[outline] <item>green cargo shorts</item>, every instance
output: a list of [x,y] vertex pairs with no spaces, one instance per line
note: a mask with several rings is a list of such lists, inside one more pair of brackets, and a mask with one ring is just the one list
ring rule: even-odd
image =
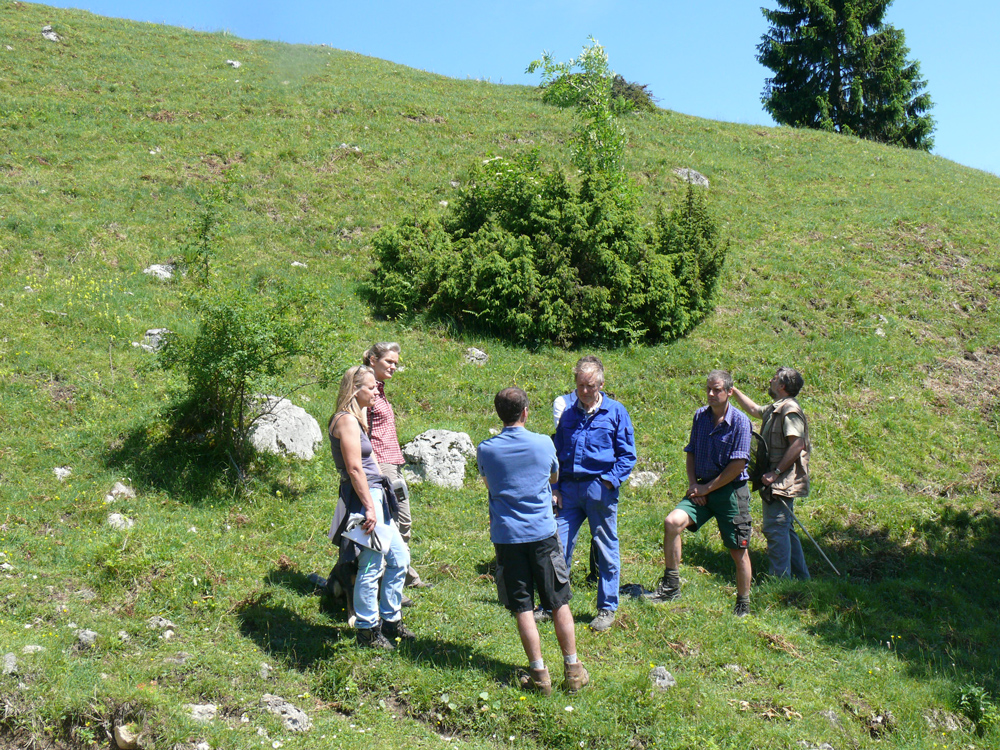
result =
[[751,532],[751,520],[749,508],[750,494],[746,482],[733,482],[709,494],[705,505],[696,505],[691,498],[686,498],[679,503],[677,508],[683,510],[691,519],[692,525],[687,528],[695,532],[711,518],[715,518],[724,544],[727,548],[736,550],[748,548]]

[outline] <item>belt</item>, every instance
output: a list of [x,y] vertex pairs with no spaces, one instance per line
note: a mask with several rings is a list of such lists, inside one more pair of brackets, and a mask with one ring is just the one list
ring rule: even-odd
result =
[[600,475],[588,474],[578,474],[568,473],[570,474],[560,475],[559,481],[574,482],[582,483],[583,482],[588,482],[600,479]]

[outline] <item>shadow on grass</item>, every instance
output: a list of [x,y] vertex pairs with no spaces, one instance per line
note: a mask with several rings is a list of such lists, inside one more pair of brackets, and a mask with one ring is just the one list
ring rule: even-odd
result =
[[269,595],[266,591],[256,599],[245,603],[236,610],[235,615],[241,634],[255,643],[262,653],[281,660],[292,668],[303,670],[332,655],[331,646],[344,638],[353,638],[353,630],[345,625],[341,627],[310,622],[294,611],[284,606],[271,603]]
[[[832,521],[808,523],[810,531],[842,575],[838,579],[810,541],[799,531],[813,581],[778,580],[765,575],[768,565],[762,537],[756,537],[753,563],[755,571],[754,598],[807,613],[811,631],[824,640],[845,648],[864,647],[893,650],[915,678],[950,676],[960,684],[977,684],[997,694],[1000,689],[1000,511],[995,501],[960,507],[945,505],[932,517],[905,529],[893,527],[874,512],[848,513]],[[687,566],[699,565],[728,585],[734,582],[733,562],[725,550],[687,536],[684,553]],[[886,511],[885,518],[897,518]]]
[[201,441],[196,440],[189,431],[180,426],[156,422],[136,428],[117,441],[105,452],[104,459],[107,466],[124,476],[128,476],[136,490],[154,490],[164,492],[180,502],[197,505],[209,498],[226,497],[235,487],[236,471],[227,459]]

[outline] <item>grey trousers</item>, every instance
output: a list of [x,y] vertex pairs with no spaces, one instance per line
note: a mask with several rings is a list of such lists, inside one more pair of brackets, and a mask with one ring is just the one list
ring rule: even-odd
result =
[[[397,494],[399,516],[397,525],[401,536],[408,549],[410,548],[412,518],[408,495],[409,492]],[[401,481],[405,483],[399,470],[399,466],[392,464],[379,464],[380,472],[393,483]],[[412,586],[420,583],[420,575],[410,564],[407,568],[405,585]]]

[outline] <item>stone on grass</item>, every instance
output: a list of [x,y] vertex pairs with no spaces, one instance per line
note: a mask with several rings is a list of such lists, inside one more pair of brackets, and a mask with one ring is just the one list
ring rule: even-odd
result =
[[923,712],[923,717],[927,723],[930,731],[942,731],[953,732],[966,728],[968,725],[971,729],[971,724],[966,717],[937,708]]
[[99,634],[94,631],[87,629],[76,630],[78,648],[83,649],[88,649],[93,648],[96,644]]
[[709,181],[705,176],[694,170],[689,168],[673,168],[673,173],[679,176],[687,182],[697,186],[708,188],[710,187]]
[[161,349],[166,335],[173,332],[167,328],[155,328],[146,330],[142,342],[132,342],[132,347],[140,348],[144,351],[151,353],[155,353]]
[[138,735],[129,725],[116,725],[114,728],[114,736],[115,742],[119,750],[135,750],[138,746]]
[[182,709],[189,712],[190,717],[194,720],[199,722],[206,723],[211,722],[216,716],[218,709],[215,704],[183,704]]
[[130,641],[131,637],[129,633],[125,630],[118,630],[117,636],[121,642],[125,643]]
[[237,69],[241,66],[241,62],[236,60],[231,60],[227,59],[225,63],[235,69]]
[[134,489],[127,485],[121,482],[116,482],[110,491],[106,495],[104,499],[104,503],[110,503],[121,497],[128,499],[134,499],[136,496]]
[[0,563],[0,570],[7,572],[14,570],[14,566],[8,562]]
[[676,686],[676,680],[664,666],[656,666],[650,673],[650,679],[654,687],[660,690],[666,690]]
[[476,364],[481,366],[486,364],[489,360],[489,356],[486,352],[474,347],[469,347],[466,352],[465,358],[466,362]]
[[310,718],[302,711],[278,696],[268,694],[264,694],[261,700],[261,706],[266,708],[270,713],[280,716],[286,729],[295,732],[303,732],[309,730],[312,725]]
[[467,457],[475,457],[475,448],[468,434],[446,430],[432,429],[418,435],[409,443],[403,447],[403,453],[408,463],[403,467],[404,478],[412,483],[428,482],[442,487],[458,489],[462,488],[464,481]]
[[168,280],[172,278],[176,270],[176,264],[171,263],[167,264],[153,264],[144,269],[142,273],[152,276],[161,280]]
[[271,666],[266,663],[261,663],[259,670],[259,675],[262,680],[266,680],[270,679],[273,669]]
[[211,745],[207,742],[203,740],[199,742],[195,745],[195,750],[212,750]]
[[72,473],[71,467],[67,466],[62,466],[53,468],[53,472],[56,477],[61,481],[65,481]]
[[158,615],[154,615],[147,620],[147,625],[149,629],[171,629],[176,628],[175,624],[163,617]]
[[307,268],[307,264],[297,261],[293,261],[290,266],[294,267]]
[[43,38],[49,41],[53,42],[57,42],[61,41],[61,37],[54,31],[51,25],[47,25],[42,28],[42,34]]
[[113,513],[108,516],[107,522],[110,527],[116,530],[125,531],[132,529],[135,524],[134,520],[119,513]]
[[23,647],[21,653],[27,655],[44,652],[46,650],[44,646],[38,645],[30,644]]
[[3,655],[2,675],[8,675],[17,674],[17,659],[15,653],[9,652]]
[[191,658],[191,654],[182,651],[171,657],[167,657],[163,659],[164,663],[176,665],[183,665]]
[[659,473],[650,471],[641,471],[630,474],[628,481],[629,485],[634,488],[644,488],[651,487],[659,481],[661,475]]
[[323,441],[323,433],[316,419],[303,409],[286,399],[273,396],[262,397],[261,407],[264,412],[254,423],[250,431],[250,440],[256,450],[282,455],[290,455],[310,461]]

